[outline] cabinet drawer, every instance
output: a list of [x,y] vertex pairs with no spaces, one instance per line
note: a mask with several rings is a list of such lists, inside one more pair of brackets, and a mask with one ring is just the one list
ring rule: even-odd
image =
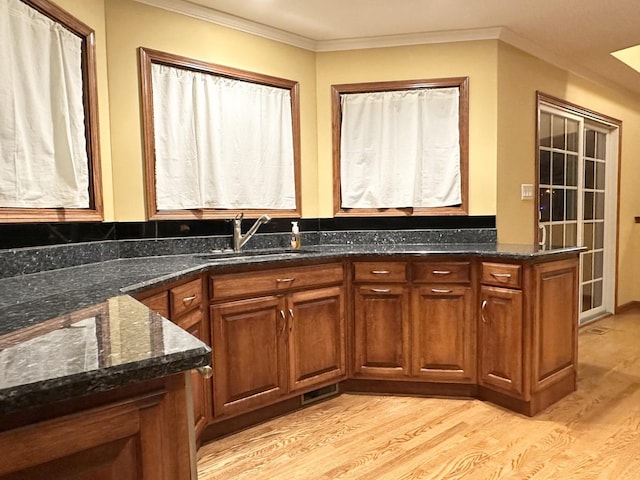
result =
[[489,285],[502,286],[514,288],[521,288],[521,265],[483,262],[482,265],[482,272],[481,283]]
[[170,301],[171,319],[175,321],[176,317],[201,305],[202,297],[202,287],[200,278],[176,287],[169,289]]
[[353,264],[354,272],[354,280],[357,282],[406,282],[407,278],[406,270],[408,266],[403,262],[356,262]]
[[167,291],[163,291],[158,293],[142,299],[140,301],[146,306],[150,309],[158,313],[164,317],[169,319],[169,310],[168,295]]
[[[195,325],[203,320],[202,309],[198,308],[186,314],[181,317],[175,322],[178,326],[187,331],[191,329]],[[204,341],[205,340],[196,335],[199,339]]]
[[471,266],[469,262],[418,262],[413,265],[413,281],[421,283],[470,283]]
[[231,297],[251,297],[265,293],[334,284],[343,282],[344,275],[342,264],[331,264],[316,266],[270,270],[265,272],[230,274],[217,277],[211,277],[210,281],[211,291],[211,299],[216,300]]

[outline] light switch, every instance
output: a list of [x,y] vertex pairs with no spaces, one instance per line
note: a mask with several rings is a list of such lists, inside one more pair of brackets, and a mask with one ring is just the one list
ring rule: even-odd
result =
[[533,185],[531,184],[521,184],[521,200],[532,200],[533,198]]

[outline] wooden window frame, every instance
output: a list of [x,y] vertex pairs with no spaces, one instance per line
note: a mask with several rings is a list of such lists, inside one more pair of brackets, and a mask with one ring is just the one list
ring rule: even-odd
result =
[[[145,169],[145,185],[147,216],[149,220],[202,219],[226,219],[231,218],[242,212],[246,218],[256,218],[263,214],[267,214],[275,218],[301,217],[301,186],[299,82],[197,60],[165,52],[139,47],[139,54],[141,81],[141,91]],[[296,209],[229,209],[213,208],[158,210],[156,195],[155,156],[155,144],[153,114],[153,95],[151,69],[153,63],[268,86],[289,89],[291,98],[295,191]]]
[[88,162],[89,208],[64,208],[60,207],[44,208],[0,207],[0,223],[21,223],[85,221],[103,221],[103,209],[100,150],[98,120],[98,102],[95,45],[95,34],[94,30],[49,0],[19,0],[23,3],[61,25],[79,37],[82,41],[83,98],[85,122],[85,134]]
[[[333,167],[333,194],[334,216],[437,216],[468,215],[469,137],[469,112],[468,77],[442,78],[441,79],[377,82],[331,85],[332,116],[332,145]],[[462,202],[459,206],[442,207],[404,208],[341,208],[340,152],[342,115],[340,98],[341,94],[444,88],[457,87],[460,93],[459,102],[460,173]]]

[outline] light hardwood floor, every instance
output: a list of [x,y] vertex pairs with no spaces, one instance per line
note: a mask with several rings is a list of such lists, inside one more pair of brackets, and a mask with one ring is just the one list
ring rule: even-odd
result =
[[278,480],[344,479],[381,480],[427,479],[640,480],[640,311],[610,317],[582,328],[579,335],[579,390],[531,419],[478,400],[417,398],[406,396],[355,395],[346,394],[205,445],[199,452],[199,480],[225,479]]

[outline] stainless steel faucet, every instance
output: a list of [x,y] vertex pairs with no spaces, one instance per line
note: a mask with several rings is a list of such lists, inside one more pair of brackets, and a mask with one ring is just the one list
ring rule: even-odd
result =
[[243,236],[241,226],[243,216],[242,212],[237,215],[233,221],[233,250],[238,253],[244,245],[256,232],[260,226],[260,225],[268,223],[272,218],[266,214],[261,215]]

